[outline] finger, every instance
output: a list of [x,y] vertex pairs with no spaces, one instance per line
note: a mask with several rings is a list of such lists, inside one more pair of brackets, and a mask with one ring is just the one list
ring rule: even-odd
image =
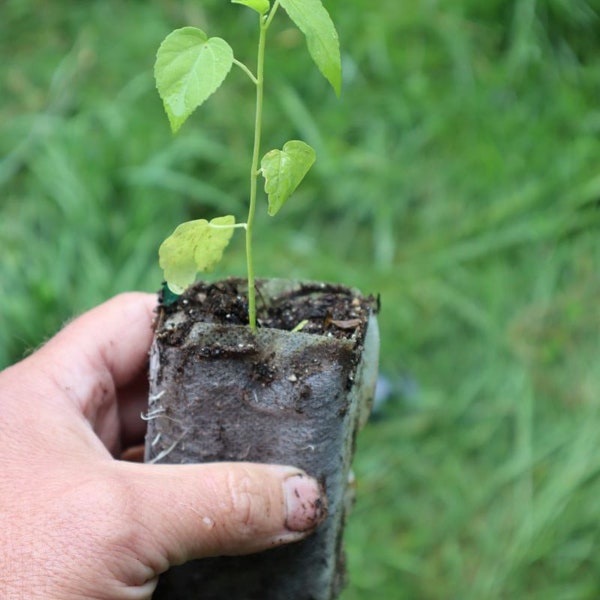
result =
[[152,334],[153,311],[156,299],[152,294],[127,293],[115,297],[71,322],[43,347],[28,359],[28,363],[35,363],[31,372],[51,383],[51,389],[46,390],[46,395],[56,395],[61,399],[72,403],[83,414],[110,449],[115,450],[120,437],[116,395],[117,388],[128,386],[143,371],[147,363]]
[[138,445],[126,447],[121,453],[119,458],[124,461],[135,462],[144,462],[145,448],[144,444],[138,444]]
[[[122,387],[131,382],[147,362],[148,353],[152,337],[152,327],[156,297],[152,294],[130,292],[119,295],[78,317],[53,337],[36,355],[45,359],[50,355],[55,362],[70,366],[69,371],[78,371],[82,369],[88,383],[94,385],[98,369],[105,370],[110,374],[116,387]],[[64,380],[71,381],[70,375],[56,374]]]
[[231,555],[251,553],[304,538],[318,526],[326,516],[326,499],[318,483],[298,469],[280,466],[243,463],[217,463],[198,465],[141,465],[121,462],[116,464],[121,469],[133,498],[131,504],[135,509],[135,518],[141,530],[153,538],[145,546],[148,550],[155,549],[159,554],[147,558],[155,565],[176,565],[192,559],[218,555]]
[[119,415],[119,419],[121,427],[121,445],[124,449],[129,446],[141,443],[143,441],[147,427],[147,422],[143,419],[143,415],[147,413],[148,407],[148,374],[144,370],[140,375],[124,388],[118,390],[117,397]]

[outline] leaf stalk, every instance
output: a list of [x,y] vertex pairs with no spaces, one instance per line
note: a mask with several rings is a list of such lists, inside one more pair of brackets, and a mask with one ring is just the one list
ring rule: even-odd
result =
[[242,70],[250,79],[256,86],[257,82],[257,78],[244,63],[234,58],[233,60],[233,64],[234,64]]

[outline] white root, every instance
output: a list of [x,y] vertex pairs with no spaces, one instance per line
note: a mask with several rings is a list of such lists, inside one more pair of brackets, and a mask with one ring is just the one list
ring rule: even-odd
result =
[[161,416],[163,416],[164,411],[165,413],[165,408],[162,407],[149,411],[146,415],[143,413],[140,414],[141,419],[145,421],[151,421],[149,420],[155,419]]
[[172,443],[169,447],[162,451],[156,456],[151,460],[150,459],[149,464],[154,464],[161,460],[170,454],[184,437],[188,432],[186,429],[179,438]]

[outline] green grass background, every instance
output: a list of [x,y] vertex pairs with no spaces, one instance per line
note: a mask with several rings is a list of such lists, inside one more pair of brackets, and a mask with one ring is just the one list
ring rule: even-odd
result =
[[[300,137],[317,148],[318,162],[297,196],[271,223],[261,212],[255,249],[257,275],[335,280],[382,294],[382,371],[393,385],[393,397],[361,434],[355,466],[359,498],[347,532],[350,584],[342,600],[381,598],[417,600],[592,599],[600,598],[600,5],[592,0],[333,0],[324,2],[340,29],[346,86],[338,101],[311,63],[299,35],[283,17],[270,34],[264,148],[278,147],[289,138]],[[151,79],[154,52],[170,29],[191,23],[230,40],[238,57],[253,64],[254,13],[224,0],[86,0],[2,0],[0,20],[0,366],[11,363],[41,343],[69,317],[124,289],[156,290],[162,279],[155,260],[158,244],[181,220],[233,212],[243,219],[252,121],[252,89],[239,69],[176,137],[171,136]],[[238,235],[215,277],[244,273],[243,239]]]

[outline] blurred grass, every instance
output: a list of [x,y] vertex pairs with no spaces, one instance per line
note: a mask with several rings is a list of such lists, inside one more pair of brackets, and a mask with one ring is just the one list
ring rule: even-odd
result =
[[[600,396],[600,278],[600,97],[600,6],[591,0],[416,0],[404,3],[330,0],[325,3],[338,25],[344,52],[345,90],[338,102],[304,54],[303,41],[283,19],[272,35],[264,148],[278,147],[289,137],[301,137],[317,148],[319,162],[296,198],[271,227],[261,214],[256,252],[258,274],[339,280],[382,295],[383,372],[392,383],[393,397],[361,435],[356,465],[360,496],[347,535],[351,582],[344,598],[596,600],[599,588]],[[156,289],[161,281],[155,258],[158,243],[184,218],[233,212],[243,216],[251,121],[251,93],[242,74],[234,73],[223,90],[172,139],[151,79],[154,50],[170,28],[191,23],[234,41],[237,56],[248,57],[254,34],[251,12],[218,0],[155,2],[5,0],[0,21],[0,235],[3,251],[0,263],[0,365],[9,364],[37,345],[68,317],[123,289]],[[238,237],[217,276],[243,273],[242,242]]]

